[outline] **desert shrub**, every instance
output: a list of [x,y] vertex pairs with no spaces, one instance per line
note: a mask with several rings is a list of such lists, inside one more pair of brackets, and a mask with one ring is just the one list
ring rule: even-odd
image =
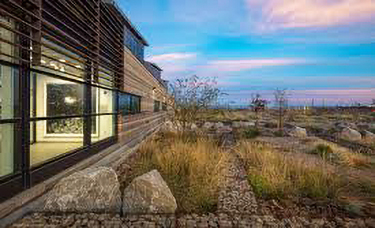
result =
[[197,213],[214,212],[217,206],[218,192],[218,187],[222,165],[225,161],[227,156],[216,143],[205,138],[199,137],[185,138],[186,136],[170,133],[162,133],[152,139],[145,142],[141,145],[137,152],[139,157],[132,165],[132,174],[128,177],[124,184],[126,185],[130,183],[132,179],[153,169],[157,169],[160,173],[168,185],[176,199],[178,206],[178,212],[182,212],[189,213],[193,212]]
[[279,131],[276,131],[273,133],[275,137],[283,137],[284,136],[284,132],[281,130],[277,130]]
[[271,122],[266,122],[264,126],[266,128],[277,128],[277,123]]
[[327,130],[327,134],[331,135],[335,135],[333,134],[337,133],[337,129],[333,128],[331,128]]
[[363,193],[368,194],[372,196],[375,196],[375,183],[371,180],[368,178],[362,178],[358,180],[356,184],[357,184],[358,189]]
[[333,153],[333,149],[328,145],[324,144],[320,144],[315,147],[315,149],[311,152],[318,155],[322,158],[325,159],[330,158],[330,155],[334,154]]
[[269,199],[275,199],[294,197],[298,196],[316,198],[323,198],[336,199],[341,183],[341,178],[325,167],[327,165],[323,162],[319,164],[313,163],[299,157],[294,157],[274,151],[269,147],[265,145],[242,141],[237,148],[237,152],[243,160],[248,172],[248,180],[257,196]]
[[258,137],[260,135],[260,131],[258,129],[254,128],[248,128],[243,131],[243,136],[248,139],[250,139]]
[[327,142],[318,141],[311,145],[315,148],[312,151],[312,153],[317,154],[324,159],[342,165],[350,167],[366,167],[370,165],[371,165],[371,158],[368,156],[358,153],[352,151],[346,148],[341,147],[336,144]]
[[340,160],[340,163],[351,167],[367,167],[371,165],[371,158],[362,154],[353,152],[345,152],[341,151],[343,152],[337,152]]

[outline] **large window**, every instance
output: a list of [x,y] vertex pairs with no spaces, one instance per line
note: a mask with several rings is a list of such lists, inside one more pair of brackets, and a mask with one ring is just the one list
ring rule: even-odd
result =
[[114,115],[115,110],[114,109],[115,93],[110,90],[105,89],[101,88],[93,87],[92,92],[92,108],[95,115],[91,118],[92,122],[91,142],[95,142],[114,136],[114,130],[115,128],[114,123],[115,113]]
[[126,29],[125,30],[125,44],[130,50],[139,60],[143,61],[144,57],[144,46],[139,39],[135,37],[135,36],[130,30]]
[[162,109],[163,111],[167,111],[167,105],[164,101],[162,104]]
[[79,148],[83,146],[84,123],[83,113],[84,115],[84,84],[69,81],[52,77],[42,74],[32,73],[30,93],[30,114],[34,121],[30,122],[30,161],[31,165],[36,165],[71,151]]
[[122,115],[136,114],[141,112],[141,98],[138,96],[133,95],[129,94],[121,93],[119,95],[119,110]]
[[8,66],[0,65],[0,177],[10,174],[14,173],[14,133],[16,120],[14,120],[15,116],[14,109],[16,86],[15,82],[16,70],[13,68]]
[[160,101],[154,100],[154,112],[159,112],[160,110]]

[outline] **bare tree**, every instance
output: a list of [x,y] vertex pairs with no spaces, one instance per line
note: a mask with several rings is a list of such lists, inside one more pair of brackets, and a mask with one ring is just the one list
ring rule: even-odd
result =
[[274,94],[276,106],[278,110],[278,129],[281,133],[283,131],[284,125],[284,118],[288,103],[287,94],[287,90],[285,89],[276,89],[274,92]]
[[261,116],[260,115],[265,109],[268,103],[268,101],[264,99],[262,99],[260,94],[258,93],[254,94],[256,95],[252,95],[251,105],[250,103],[250,105],[256,114],[256,120],[255,127],[258,128],[259,126],[259,120]]
[[218,97],[223,93],[217,88],[217,83],[215,78],[200,78],[194,74],[194,76],[182,79],[177,79],[175,83],[171,84],[171,88],[172,98],[170,104],[173,110],[173,119],[175,124],[180,125],[183,131],[189,128],[197,119],[199,112],[206,110],[217,101]]

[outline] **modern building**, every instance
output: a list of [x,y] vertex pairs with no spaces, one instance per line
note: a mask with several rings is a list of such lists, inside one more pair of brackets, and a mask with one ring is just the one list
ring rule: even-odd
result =
[[161,69],[155,65],[144,61],[144,48],[148,46],[147,42],[112,0],[1,0],[0,5],[0,203],[21,192],[34,186],[115,144],[125,145],[131,143],[135,139],[158,128],[166,116],[167,86],[161,78]]

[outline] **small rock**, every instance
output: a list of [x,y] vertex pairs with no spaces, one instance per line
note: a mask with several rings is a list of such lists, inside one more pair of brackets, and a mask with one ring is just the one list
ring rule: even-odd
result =
[[375,134],[373,133],[368,131],[364,131],[364,138],[367,140],[375,140]]
[[307,137],[307,132],[305,128],[300,128],[302,127],[295,126],[289,133],[290,136],[299,138],[303,138]]
[[351,141],[360,141],[362,138],[361,134],[357,131],[348,127],[347,127],[343,129],[340,134],[340,137],[343,139]]
[[216,125],[213,123],[209,122],[205,122],[203,126],[203,128],[208,129],[210,129],[214,127]]

